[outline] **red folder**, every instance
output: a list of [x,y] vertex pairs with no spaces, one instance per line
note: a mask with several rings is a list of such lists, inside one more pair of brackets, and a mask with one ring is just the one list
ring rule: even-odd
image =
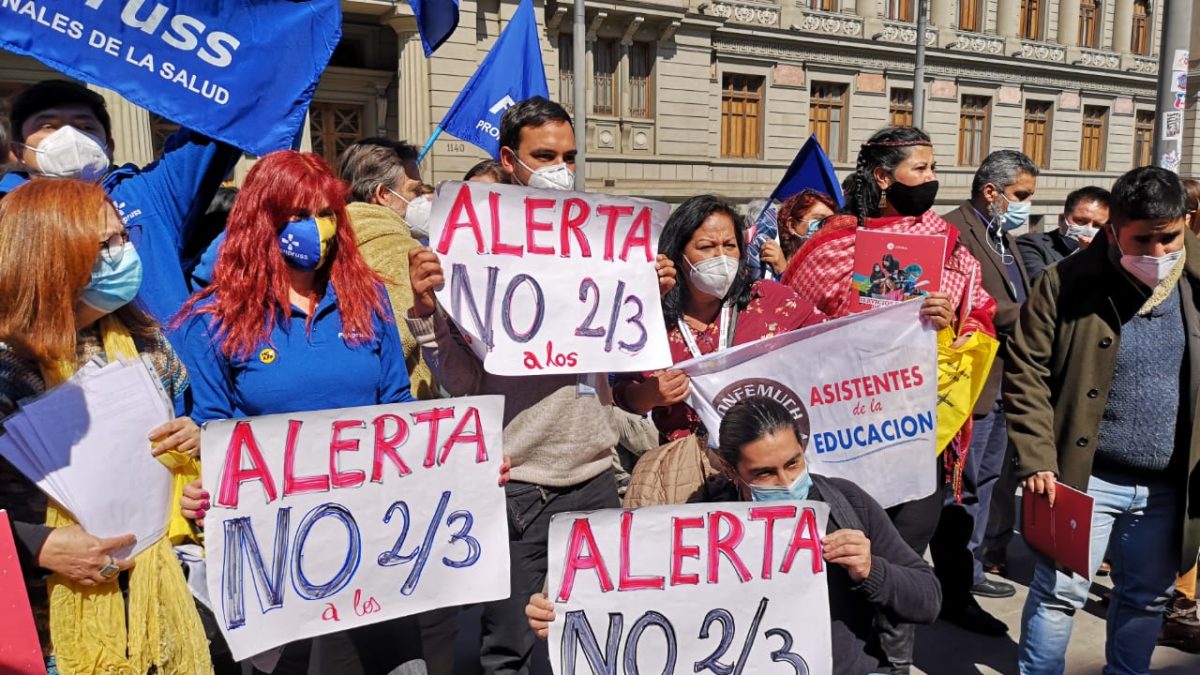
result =
[[46,670],[12,534],[7,512],[0,509],[0,673],[7,675],[45,675]]
[[1067,570],[1090,579],[1091,571],[1091,545],[1093,497],[1056,481],[1054,507],[1050,507],[1048,496],[1024,492],[1023,499],[1022,534],[1032,548],[1050,557]]

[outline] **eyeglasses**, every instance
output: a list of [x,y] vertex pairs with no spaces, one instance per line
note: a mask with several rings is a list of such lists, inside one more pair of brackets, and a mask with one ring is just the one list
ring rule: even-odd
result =
[[99,244],[101,258],[107,263],[114,266],[120,262],[123,256],[125,246],[130,240],[128,231],[124,230],[115,233]]

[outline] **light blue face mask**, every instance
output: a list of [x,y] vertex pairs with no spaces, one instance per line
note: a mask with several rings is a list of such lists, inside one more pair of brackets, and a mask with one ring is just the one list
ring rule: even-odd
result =
[[748,483],[753,502],[785,501],[790,500],[806,500],[813,484],[808,468],[806,467],[801,474],[795,479],[791,485],[782,487],[776,486],[760,486]]
[[81,299],[87,305],[99,311],[111,313],[131,302],[137,296],[142,280],[143,270],[139,256],[131,243],[126,242],[118,259],[112,264],[102,256],[92,271],[92,279],[84,289]]
[[1014,230],[1028,224],[1030,218],[1032,205],[1030,201],[1020,202],[1015,202],[1010,200],[1001,193],[1001,197],[1008,203],[1008,208],[1001,216],[1000,225],[1004,231],[1009,231]]

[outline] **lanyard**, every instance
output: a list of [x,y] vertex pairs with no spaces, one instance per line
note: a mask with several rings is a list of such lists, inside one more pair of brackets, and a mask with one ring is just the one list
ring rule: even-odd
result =
[[[731,303],[726,303],[722,308],[719,319],[718,330],[718,351],[725,349],[732,344],[733,336],[736,326],[737,316]],[[678,321],[679,329],[686,344],[693,357],[699,358],[702,354],[690,328],[682,317]]]

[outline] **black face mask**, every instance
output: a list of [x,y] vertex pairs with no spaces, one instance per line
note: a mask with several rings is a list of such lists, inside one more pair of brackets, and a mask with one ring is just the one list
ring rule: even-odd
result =
[[890,185],[885,191],[888,202],[901,215],[914,217],[919,216],[929,210],[934,204],[939,187],[939,181],[931,181],[915,186],[910,186],[897,181]]

